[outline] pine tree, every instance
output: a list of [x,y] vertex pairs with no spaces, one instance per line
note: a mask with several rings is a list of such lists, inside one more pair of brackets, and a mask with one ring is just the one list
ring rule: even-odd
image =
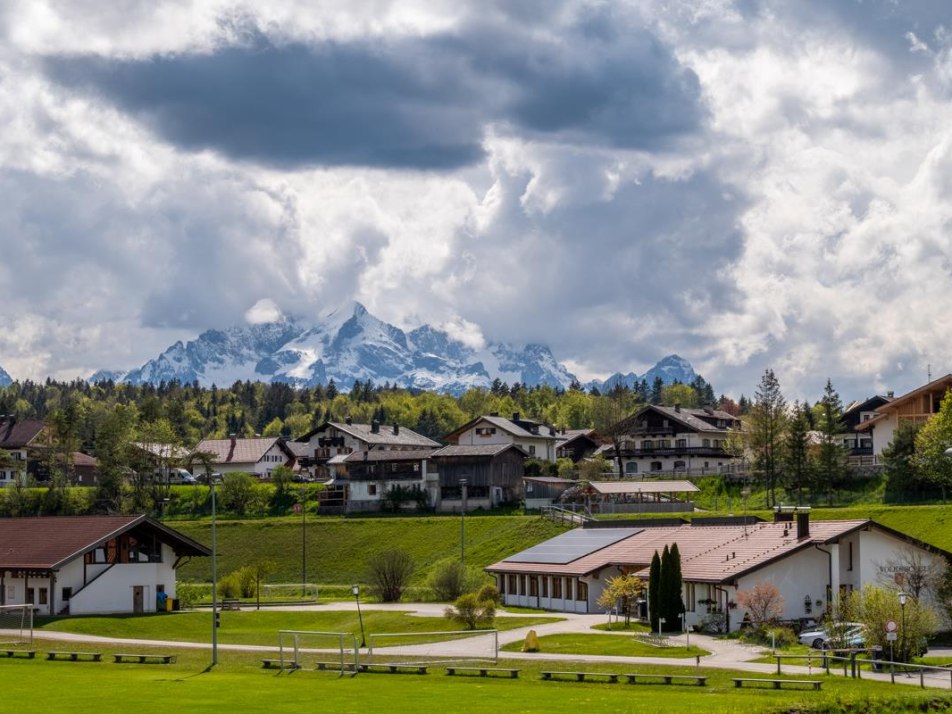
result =
[[832,506],[833,488],[848,474],[848,452],[841,437],[846,430],[842,420],[843,410],[839,395],[833,388],[831,380],[827,379],[824,395],[817,407],[817,428],[820,440],[817,459],[817,475],[818,487],[827,489],[828,503]]
[[786,487],[796,489],[798,497],[798,505],[802,505],[803,497],[803,487],[812,484],[813,475],[812,462],[809,452],[809,435],[810,427],[807,417],[808,408],[797,400],[794,404],[784,445],[784,453],[783,464]]
[[749,431],[749,445],[753,458],[753,466],[767,493],[767,506],[771,507],[776,504],[776,490],[782,455],[782,450],[787,424],[786,404],[777,379],[772,369],[766,369],[755,395],[754,402],[748,417]]
[[649,616],[649,621],[650,627],[653,631],[657,631],[659,618],[661,617],[661,594],[660,590],[661,564],[661,559],[659,554],[656,550],[650,563],[649,574],[648,596]]

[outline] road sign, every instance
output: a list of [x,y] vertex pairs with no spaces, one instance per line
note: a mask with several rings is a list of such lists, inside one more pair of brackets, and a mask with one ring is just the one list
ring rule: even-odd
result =
[[886,633],[886,640],[889,641],[896,641],[898,637],[897,633],[893,631]]
[[303,510],[303,506],[299,503],[295,503],[292,507],[293,513],[297,514],[301,513]]
[[898,626],[896,622],[892,620],[888,620],[885,624],[885,631],[888,633],[894,633],[898,631]]

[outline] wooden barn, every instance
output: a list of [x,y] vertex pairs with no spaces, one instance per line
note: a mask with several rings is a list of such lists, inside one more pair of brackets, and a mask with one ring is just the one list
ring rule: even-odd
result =
[[491,508],[505,503],[517,501],[523,497],[524,461],[527,455],[520,447],[512,444],[487,444],[483,445],[449,445],[434,452],[430,459],[439,475],[439,498],[438,511],[461,511],[465,479],[466,509]]

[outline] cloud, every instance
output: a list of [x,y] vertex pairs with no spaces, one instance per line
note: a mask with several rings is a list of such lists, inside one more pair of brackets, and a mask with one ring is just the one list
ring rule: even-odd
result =
[[229,157],[277,167],[338,166],[448,170],[481,162],[486,128],[499,125],[519,136],[535,135],[573,143],[631,148],[657,147],[698,130],[704,119],[696,78],[673,58],[668,49],[644,29],[621,22],[607,12],[584,14],[558,36],[540,36],[531,26],[478,20],[449,32],[424,36],[303,42],[272,39],[255,28],[236,44],[204,50],[126,57],[84,54],[51,55],[44,61],[48,76],[64,87],[101,97],[145,123],[166,141],[193,152],[210,148]]

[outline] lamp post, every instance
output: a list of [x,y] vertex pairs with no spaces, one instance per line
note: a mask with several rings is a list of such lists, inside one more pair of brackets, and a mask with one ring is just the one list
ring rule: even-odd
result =
[[219,624],[218,620],[219,616],[217,604],[217,551],[216,528],[216,509],[215,478],[216,474],[208,474],[211,498],[211,530],[212,552],[211,574],[212,580],[212,667],[218,664],[218,642],[217,631]]
[[902,632],[901,647],[901,656],[906,656],[906,634],[905,630],[906,626],[905,615],[905,608],[907,600],[907,593],[900,591],[898,595],[899,601],[901,608],[901,628]]
[[465,569],[465,514],[467,502],[467,479],[463,478],[458,481],[461,488],[461,510],[460,533],[460,557],[462,569]]
[[306,598],[306,571],[307,573],[306,558],[307,553],[306,544],[306,517],[307,489],[306,485],[301,487],[301,501],[300,506],[302,517],[302,538],[301,542],[302,552],[302,560],[301,564],[302,574],[302,598]]
[[361,641],[360,646],[365,647],[365,638],[364,627],[362,621],[362,616],[359,601],[359,595],[360,589],[358,584],[354,584],[352,587],[352,592],[355,598],[361,630]]

